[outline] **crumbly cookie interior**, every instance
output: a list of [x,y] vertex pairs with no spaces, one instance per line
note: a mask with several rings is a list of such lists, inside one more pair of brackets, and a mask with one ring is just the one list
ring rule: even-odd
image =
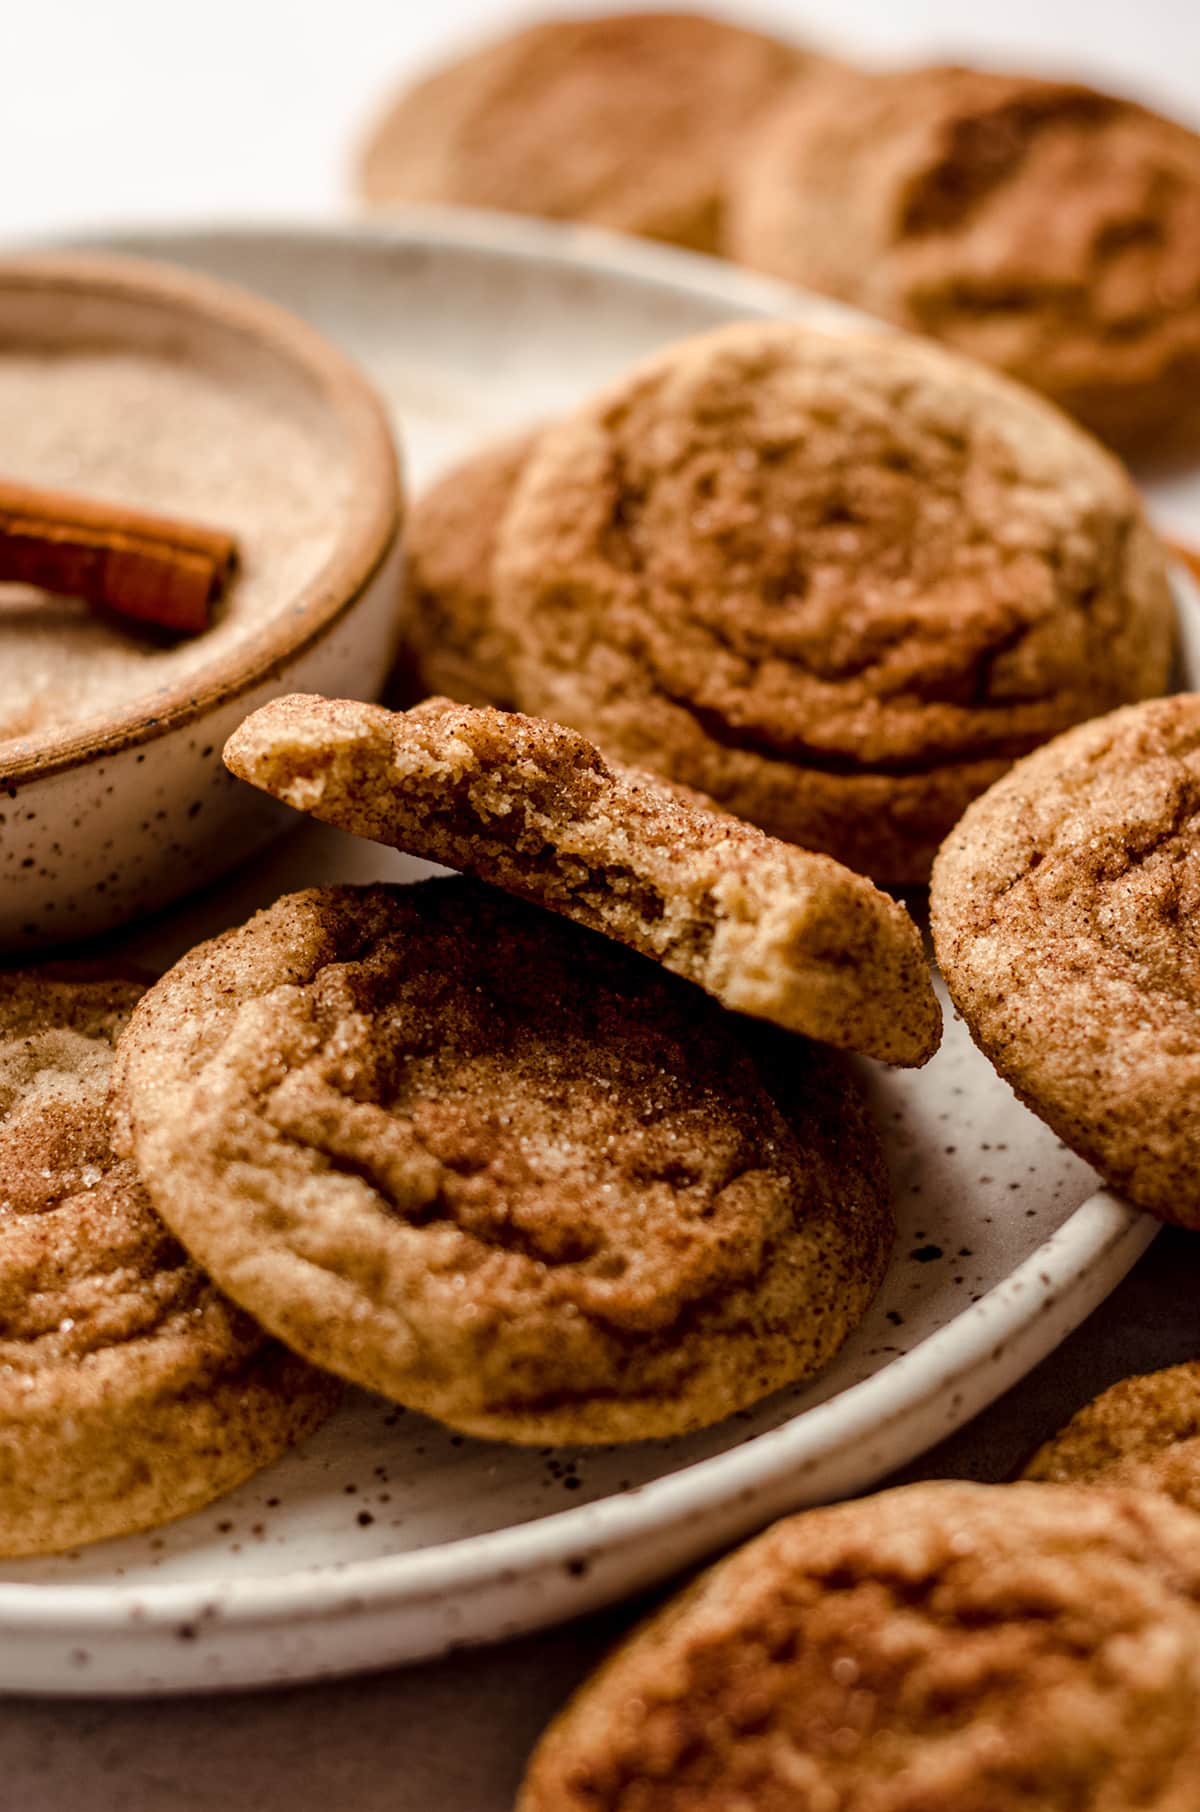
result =
[[403,715],[350,701],[297,697],[275,700],[248,719],[231,738],[224,755],[232,770],[300,809],[355,832],[463,870],[578,921],[662,962],[733,1008],[834,1044],[899,1063],[922,1063],[938,1045],[940,1016],[917,931],[901,905],[831,859],[776,842],[682,789],[608,763],[588,741],[570,729],[525,717],[433,699]]

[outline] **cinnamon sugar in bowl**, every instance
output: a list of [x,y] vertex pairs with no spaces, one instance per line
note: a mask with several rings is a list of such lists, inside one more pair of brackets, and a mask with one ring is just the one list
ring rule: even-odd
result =
[[202,634],[170,638],[94,610],[83,602],[0,582],[0,949],[15,952],[97,933],[190,892],[249,854],[278,828],[277,813],[232,781],[220,762],[221,745],[243,716],[276,693],[307,689],[366,698],[377,696],[393,657],[401,560],[401,502],[394,447],[383,406],[356,367],[322,337],[273,305],[204,277],[122,257],[38,256],[0,259],[0,478],[225,529],[237,540],[238,565]]

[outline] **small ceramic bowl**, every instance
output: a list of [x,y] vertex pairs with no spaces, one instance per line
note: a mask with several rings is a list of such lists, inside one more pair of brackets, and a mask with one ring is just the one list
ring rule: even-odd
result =
[[[128,450],[137,436],[161,435],[166,456],[137,455],[157,495],[118,499],[206,520],[187,486],[189,459],[205,479],[196,496],[224,500],[245,553],[244,586],[257,585],[254,610],[230,602],[225,621],[182,656],[146,660],[146,682],[121,680],[119,699],[20,730],[0,718],[0,950],[17,953],[101,933],[192,891],[247,857],[287,820],[271,802],[234,782],[220,763],[223,742],[245,715],[274,695],[298,689],[367,698],[378,696],[393,658],[401,577],[401,496],[395,449],[384,408],[366,378],[323,337],[273,305],[205,277],[133,259],[56,255],[0,259],[0,410],[14,408],[12,385],[28,388],[34,412],[40,373],[58,384],[50,426],[24,436],[36,470],[12,471],[0,423],[0,467],[8,477],[80,491],[79,472],[102,497],[103,448],[87,453],[109,369],[134,369],[138,398],[116,411]],[[192,417],[177,421],[175,392],[156,415],[154,373],[204,385]],[[0,661],[24,659],[31,644],[10,593],[0,609]],[[258,544],[254,523],[255,493],[283,494],[293,515]],[[215,431],[250,396],[265,433],[248,451],[237,432]],[[50,631],[39,679],[43,704],[53,697],[57,645]],[[91,621],[84,618],[70,652],[85,680]],[[82,375],[77,392],[61,377],[73,357]],[[111,642],[104,645],[118,666],[127,657]],[[25,619],[44,635],[45,614]]]

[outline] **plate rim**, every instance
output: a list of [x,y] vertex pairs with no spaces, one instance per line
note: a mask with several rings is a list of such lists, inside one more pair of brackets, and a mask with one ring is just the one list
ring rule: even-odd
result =
[[[718,1517],[749,1490],[756,1495],[868,1434],[917,1418],[951,1386],[985,1369],[999,1348],[1025,1347],[1017,1378],[1048,1354],[1116,1284],[1156,1236],[1159,1225],[1103,1187],[1084,1200],[1031,1254],[967,1309],[873,1374],[760,1434],[633,1488],[502,1528],[424,1547],[350,1562],[331,1561],[258,1577],[212,1575],[207,1580],[67,1583],[0,1581],[3,1635],[91,1633],[133,1623],[149,1634],[208,1613],[229,1636],[325,1619],[369,1601],[373,1611],[425,1603],[498,1579],[513,1583],[580,1555],[619,1552],[701,1516]],[[540,262],[726,303],[762,318],[820,315],[831,324],[892,330],[846,306],[698,254],[625,238],[605,230],[461,209],[414,206],[371,222],[209,217],[104,223],[22,237],[10,249],[137,247],[136,255],[156,257],[155,244],[265,242],[311,251],[339,247],[407,249],[431,241],[510,262]],[[1002,1373],[940,1430],[942,1437],[986,1407],[1014,1378]],[[1176,586],[1191,607],[1188,638],[1200,661],[1200,589],[1179,573]],[[1075,1296],[1086,1298],[1061,1334],[1031,1339],[1051,1308],[1066,1310]],[[1111,1280],[1092,1298],[1084,1286],[1101,1267]],[[313,1677],[322,1671],[318,1662],[288,1677]],[[549,1623],[571,1613],[560,1609],[536,1620]],[[931,1445],[918,1436],[905,1458]],[[947,1376],[946,1349],[954,1353],[952,1378]]]
[[[102,1584],[0,1582],[0,1613],[8,1635],[17,1627],[41,1631],[57,1629],[69,1607],[73,1628],[97,1629],[133,1612],[144,1629],[173,1626],[210,1608],[219,1596],[220,1624],[264,1626],[323,1618],[368,1591],[376,1610],[436,1600],[500,1574],[521,1576],[595,1551],[626,1547],[698,1513],[728,1508],[748,1486],[759,1490],[785,1476],[801,1476],[806,1463],[913,1414],[937,1395],[939,1383],[895,1405],[881,1419],[871,1414],[880,1379],[938,1374],[943,1349],[961,1344],[963,1323],[974,1323],[967,1354],[957,1357],[956,1381],[986,1366],[994,1352],[1034,1327],[1045,1309],[1062,1299],[1108,1256],[1136,1260],[1162,1229],[1106,1188],[1088,1197],[1045,1241],[976,1303],[877,1372],[772,1429],[625,1492],[454,1541],[346,1563],[330,1562],[256,1578]],[[719,1474],[721,1489],[704,1497],[695,1494],[696,1480]],[[833,1440],[821,1440],[830,1423],[838,1428]],[[657,1513],[664,1499],[669,1512],[677,1499],[675,1516]],[[771,1457],[767,1469],[757,1465],[765,1450]]]
[[[603,227],[445,204],[413,203],[372,214],[320,220],[283,213],[239,216],[198,212],[195,216],[93,221],[22,234],[0,244],[0,254],[110,251],[114,255],[140,241],[146,249],[126,250],[124,255],[155,260],[154,243],[172,241],[251,241],[312,248],[334,240],[344,246],[407,248],[426,240],[513,262],[536,260],[711,298],[717,292],[753,313],[786,319],[799,300],[804,313],[889,335],[895,327],[847,304],[703,253],[629,236]],[[220,280],[236,288],[241,279],[225,277]]]

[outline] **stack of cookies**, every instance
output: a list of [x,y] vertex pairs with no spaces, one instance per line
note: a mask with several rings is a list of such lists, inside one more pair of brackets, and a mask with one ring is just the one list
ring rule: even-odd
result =
[[[711,848],[781,865],[783,848],[894,885],[929,881],[933,939],[953,999],[980,1047],[1028,1105],[1131,1200],[1163,1219],[1200,1230],[1200,697],[1166,696],[1174,630],[1163,555],[1123,468],[1048,403],[947,353],[904,338],[737,326],[664,352],[571,417],[481,452],[423,499],[414,519],[405,684],[456,692],[394,718],[370,706],[288,699],[249,720],[227,751],[235,772],[327,821],[466,870],[632,943],[732,1005],[837,1045],[847,1037],[813,1018],[810,972],[802,1018],[783,1009],[784,944],[752,964],[777,985],[748,996],[716,956],[727,927],[681,942],[676,896],[644,849],[647,823],[677,852],[692,788],[709,797]],[[519,1802],[523,1812],[602,1807],[677,1812],[727,1805],[885,1812],[1070,1805],[1084,1812],[1185,1812],[1200,1780],[1200,1370],[1193,1364],[1115,1386],[1037,1453],[1017,1485],[923,1485],[787,1520],[703,1577],[626,1642],[577,1695],[537,1748]],[[598,757],[585,734],[626,767],[599,807]],[[862,1001],[854,1014],[856,1048],[897,1061],[867,1030]],[[874,913],[853,963],[884,948]],[[569,833],[549,804],[570,799]],[[849,929],[849,892],[830,922]],[[631,932],[631,893],[647,922]]]
[[[313,1425],[344,1378],[475,1435],[518,1442],[625,1440],[674,1434],[717,1420],[823,1367],[864,1313],[887,1265],[892,1214],[878,1137],[844,1052],[920,1065],[938,1044],[940,1017],[914,921],[877,883],[921,884],[934,869],[934,932],[955,998],[983,1047],[1033,1107],[1137,1201],[1186,1224],[1197,1219],[1190,1067],[1199,1040],[1178,980],[1194,839],[1191,700],[1165,700],[1173,625],[1164,558],[1124,470],[1048,404],[946,352],[901,338],[755,323],[670,348],[578,411],[449,475],[416,514],[409,600],[408,682],[459,689],[403,712],[321,697],[280,699],[246,720],[225,751],[232,772],[303,812],[459,871],[462,880],[296,894],[186,957],[156,984],[35,972],[9,978],[1,1015],[11,1078],[3,1099],[14,1298],[40,1304],[29,1325],[14,1310],[6,1537],[11,1552],[64,1544],[182,1512],[227,1487]],[[27,1480],[44,1390],[70,1393],[79,1450],[45,1492]],[[1141,1092],[1113,1105],[1127,1069]],[[84,1494],[89,1464],[113,1483]]]
[[868,70],[698,14],[636,14],[538,23],[453,62],[395,98],[368,138],[359,166],[359,192],[371,205],[444,201],[590,222],[725,256],[841,299],[990,363],[1042,391],[1122,451],[1154,455],[1200,445],[1200,136],[1130,101],[1067,81],[950,66]]
[[[303,814],[458,872],[404,887],[331,885],[285,896],[153,978],[72,966],[0,974],[0,1552],[41,1553],[146,1527],[209,1502],[315,1429],[347,1380],[476,1437],[521,1444],[663,1438],[714,1423],[823,1368],[863,1317],[890,1261],[889,1179],[856,1060],[921,1066],[938,1046],[942,1021],[917,923],[886,888],[928,889],[933,943],[955,1005],[998,1072],[1109,1183],[1161,1219],[1200,1229],[1200,696],[1167,696],[1175,634],[1166,560],[1124,467],[1053,403],[957,352],[901,334],[745,323],[666,349],[564,419],[542,424],[450,472],[416,509],[395,705],[293,695],[248,716],[224,750],[231,773]],[[1192,1364],[1102,1396],[1004,1486],[925,1485],[790,1519],[723,1563],[629,1641],[547,1734],[522,1790],[525,1812],[805,1808],[805,1812],[1003,1812],[1030,1804],[1088,1812],[1193,1812],[1200,1769],[1200,1374]],[[372,194],[480,192],[705,248],[820,248],[827,286],[848,294],[869,265],[875,306],[1019,373],[1122,441],[1162,414],[1159,380],[1184,394],[1192,376],[1190,268],[1167,257],[1196,197],[1185,134],[1085,91],[933,71],[918,79],[858,75],[753,34],[680,15],[537,27],[436,78],[401,106],[367,159]],[[1086,307],[1022,265],[1050,172],[1068,189],[1093,165],[1146,183],[1160,212],[1153,246],[1100,209]],[[556,109],[571,120],[573,153],[549,172],[541,153]],[[618,146],[613,83],[643,97]]]
[[969,804],[1018,758],[1072,724],[1165,689],[1174,634],[1165,560],[1126,472],[1092,439],[1028,391],[935,347],[897,335],[825,335],[789,323],[739,324],[666,350],[567,419],[478,456],[419,503],[412,525],[406,686],[436,687],[569,723],[621,759],[697,789],[777,837],[828,853],[888,886],[926,883],[938,847]]
[[[1165,557],[1125,469],[1054,407],[998,375],[913,338],[775,324],[738,324],[663,351],[569,417],[482,453],[441,480],[413,514],[405,683],[423,692],[436,683],[575,728],[616,760],[703,795],[727,817],[718,834],[731,851],[754,825],[778,846],[796,845],[892,888],[930,883],[935,949],[955,1003],[982,1049],[1033,1110],[1136,1204],[1184,1226],[1200,1225],[1200,976],[1190,930],[1200,898],[1200,702],[1166,697],[1175,633]],[[507,795],[492,801],[433,754],[415,807],[375,807],[378,776],[414,775],[414,754],[359,707],[325,707],[322,722],[296,704],[269,711],[275,753],[256,751],[251,724],[234,743],[236,769],[304,809],[559,906],[584,883],[557,873],[513,880]],[[677,932],[658,901],[655,942],[635,945],[664,960]],[[541,817],[528,830],[544,871],[554,839]],[[450,827],[434,835],[437,790],[454,791]],[[778,1022],[842,1045],[836,1027],[779,1017]],[[592,904],[587,922],[611,932],[621,913]],[[730,1006],[757,1012],[754,995],[713,989]],[[787,969],[778,949],[757,966],[781,983]],[[859,1034],[855,1048],[896,1061]],[[631,794],[616,816],[636,822]],[[697,963],[682,972],[711,987]]]
[[918,1065],[937,1047],[941,1020],[916,927],[901,905],[829,857],[778,842],[685,789],[615,765],[569,728],[442,700],[403,715],[348,701],[281,699],[247,719],[226,750],[230,768],[292,804],[351,830],[453,864],[472,878],[294,894],[186,956],[157,983],[76,969],[11,972],[0,981],[0,1268],[6,1300],[0,1443],[0,1547],[10,1554],[53,1550],[147,1526],[198,1507],[266,1463],[323,1419],[344,1378],[474,1435],[521,1443],[612,1441],[670,1435],[716,1421],[823,1367],[865,1313],[891,1255],[892,1205],[877,1130],[843,1050]]

